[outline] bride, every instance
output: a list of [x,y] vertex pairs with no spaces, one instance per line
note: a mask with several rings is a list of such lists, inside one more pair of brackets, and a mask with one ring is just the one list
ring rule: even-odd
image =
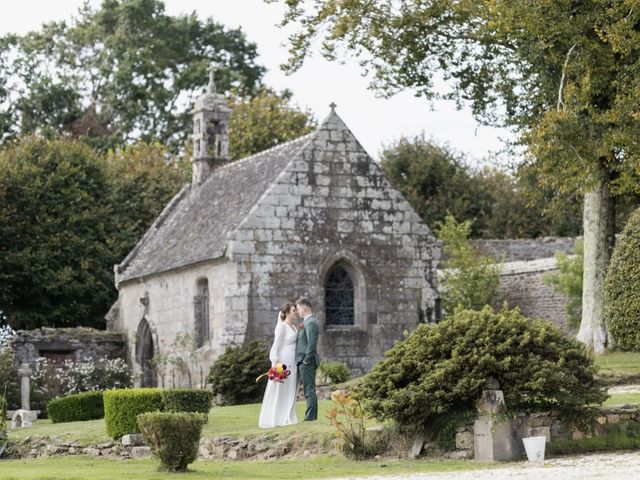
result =
[[278,363],[285,364],[291,372],[283,383],[269,380],[265,392],[259,418],[259,428],[265,428],[289,425],[298,423],[295,407],[297,380],[297,370],[295,362],[295,354],[297,335],[297,329],[294,322],[297,317],[296,306],[291,303],[287,303],[281,307],[278,317],[278,321],[275,329],[274,342],[269,357],[273,367]]

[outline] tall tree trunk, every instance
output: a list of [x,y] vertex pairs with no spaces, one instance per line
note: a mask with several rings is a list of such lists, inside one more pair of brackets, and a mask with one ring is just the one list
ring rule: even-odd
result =
[[603,312],[604,282],[615,238],[614,234],[615,218],[615,205],[607,185],[605,170],[601,163],[598,185],[595,189],[585,194],[583,212],[584,250],[583,294],[582,299],[582,316],[577,338],[596,354],[601,354],[610,343],[609,333],[605,324]]

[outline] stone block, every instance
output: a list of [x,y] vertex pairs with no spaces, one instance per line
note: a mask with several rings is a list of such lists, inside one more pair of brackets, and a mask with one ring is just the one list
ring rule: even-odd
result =
[[504,400],[504,393],[500,390],[483,390],[481,397],[476,404],[476,408],[481,415],[494,415],[502,412],[506,410],[506,406]]
[[608,425],[609,424],[616,424],[620,422],[620,418],[619,414],[607,414],[606,416]]
[[146,446],[133,446],[130,453],[131,458],[149,458],[151,455],[151,451],[150,447]]
[[142,446],[146,445],[143,436],[140,434],[125,434],[121,439],[122,446],[128,447],[138,446]]
[[22,428],[31,427],[37,418],[37,411],[20,409],[14,412],[11,419],[11,427],[15,429],[16,428]]
[[518,459],[522,457],[524,453],[524,447],[522,441],[524,430],[524,422],[523,418],[507,419],[498,418],[487,416],[480,416],[474,423],[474,457],[476,460],[493,461],[508,461]]
[[455,439],[456,449],[461,450],[473,450],[473,432],[468,430],[464,430],[466,431],[456,432]]
[[538,427],[531,427],[527,428],[527,432],[526,436],[530,437],[537,436],[545,436],[548,443],[551,439],[551,426],[540,426]]

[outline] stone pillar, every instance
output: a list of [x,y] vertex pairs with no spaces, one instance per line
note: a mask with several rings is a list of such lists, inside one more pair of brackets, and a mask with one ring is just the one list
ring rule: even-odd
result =
[[23,363],[19,366],[18,372],[21,378],[21,409],[28,411],[30,410],[30,369],[29,364]]
[[524,449],[522,441],[524,425],[523,418],[510,419],[505,416],[506,408],[503,391],[499,389],[499,383],[494,379],[489,379],[486,390],[482,391],[482,396],[476,405],[479,415],[474,424],[474,459],[485,461],[503,461],[519,459],[524,455]]

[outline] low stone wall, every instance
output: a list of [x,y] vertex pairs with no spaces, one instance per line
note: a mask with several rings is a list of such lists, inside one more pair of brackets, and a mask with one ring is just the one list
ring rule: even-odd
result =
[[555,291],[553,287],[544,283],[543,276],[558,272],[556,258],[547,258],[524,262],[510,262],[502,265],[496,307],[506,301],[510,307],[518,306],[524,315],[531,318],[539,318],[548,320],[567,333],[572,333],[572,328],[568,325],[566,309],[569,299],[564,295]]
[[[523,418],[524,429],[523,436],[545,436],[548,442],[568,439],[577,440],[589,437],[600,436],[606,433],[608,426],[617,425],[623,430],[628,426],[640,423],[640,406],[622,406],[618,407],[601,407],[590,428],[583,430],[576,426],[559,419],[557,415],[547,412],[532,414]],[[448,455],[452,458],[465,458],[470,459],[474,458],[474,431],[473,424],[459,426],[456,430],[455,443],[456,449]]]
[[39,357],[44,357],[60,363],[67,359],[77,362],[109,358],[126,358],[126,336],[122,333],[97,330],[83,327],[76,328],[43,328],[32,330],[18,330],[13,340],[13,344],[16,354],[16,360],[18,364],[24,363],[33,364]]
[[543,258],[554,257],[556,252],[563,252],[569,254],[575,253],[576,237],[543,237],[532,239],[507,239],[471,240],[472,245],[485,254],[493,257],[498,261],[504,262],[529,261]]

